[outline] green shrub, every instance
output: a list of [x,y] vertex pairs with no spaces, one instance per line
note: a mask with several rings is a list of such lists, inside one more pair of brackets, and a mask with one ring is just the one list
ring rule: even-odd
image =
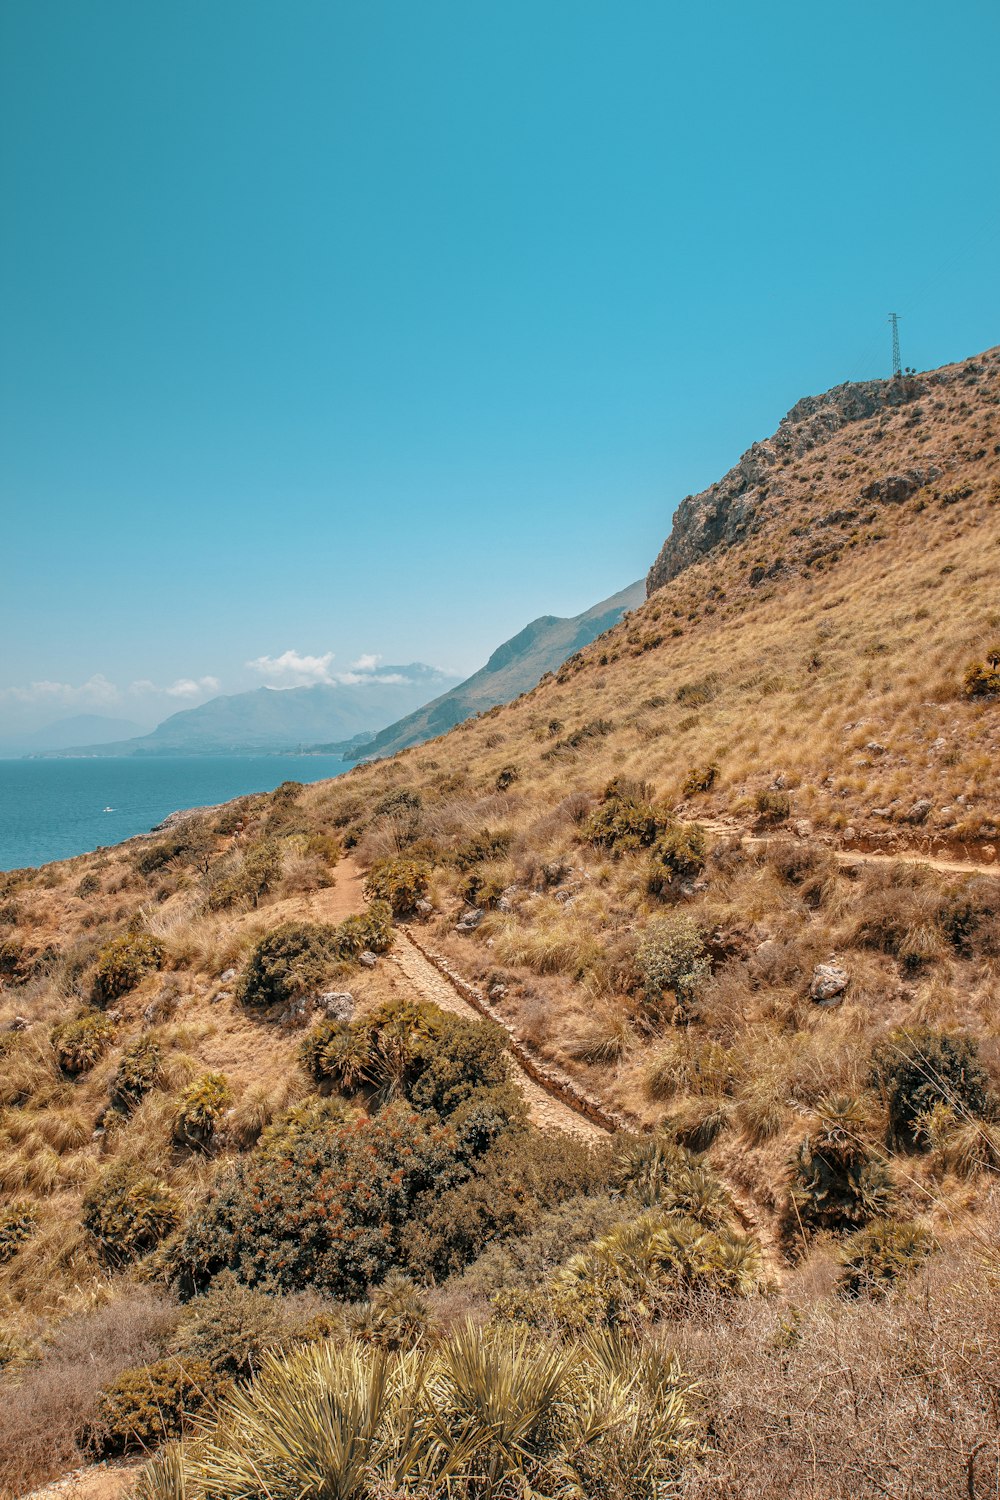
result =
[[134,867],[139,874],[146,876],[156,873],[174,861],[181,864],[199,866],[203,872],[207,872],[209,860],[215,846],[215,838],[211,830],[198,818],[192,818],[181,822],[179,826],[157,841],[142,846],[134,858]]
[[88,1445],[98,1457],[107,1457],[138,1450],[153,1450],[169,1439],[180,1436],[188,1420],[203,1409],[212,1392],[212,1370],[205,1360],[166,1359],[151,1365],[125,1371],[100,1394],[96,1414],[88,1432]]
[[285,923],[266,934],[258,943],[249,958],[238,984],[237,993],[244,1004],[255,1007],[286,1005],[303,995],[323,988],[332,971],[344,959],[336,927],[312,923]]
[[470,870],[462,887],[462,895],[465,901],[475,907],[485,909],[494,909],[512,881],[510,866],[501,864],[474,867]]
[[861,1136],[867,1121],[858,1101],[836,1096],[817,1105],[818,1127],[801,1141],[792,1164],[787,1229],[791,1236],[797,1230],[849,1230],[886,1212],[890,1199],[890,1180],[884,1163]]
[[83,1224],[96,1241],[101,1259],[109,1266],[120,1266],[140,1258],[152,1250],[179,1226],[184,1216],[180,1200],[166,1183],[124,1163],[105,1172],[85,1198],[83,1205]]
[[838,1281],[838,1288],[844,1296],[855,1298],[863,1295],[884,1296],[900,1281],[909,1277],[921,1266],[935,1248],[934,1238],[929,1232],[911,1222],[888,1218],[877,1221],[851,1236],[842,1247],[840,1261],[842,1268]]
[[748,1295],[762,1284],[760,1249],[755,1241],[727,1230],[712,1231],[693,1220],[654,1209],[619,1224],[581,1253],[574,1255],[543,1289],[523,1295],[501,1294],[497,1299],[498,1312],[544,1325],[551,1323],[578,1334],[597,1327],[636,1328],[671,1315],[683,1302],[706,1293],[718,1296]]
[[203,1150],[207,1148],[231,1100],[231,1092],[224,1076],[214,1072],[207,1072],[187,1086],[180,1095],[172,1126],[172,1138],[177,1145]]
[[711,967],[700,932],[692,919],[680,912],[652,919],[639,941],[637,960],[642,984],[644,1017],[654,1024],[689,1016],[710,976]]
[[133,1110],[145,1095],[157,1087],[162,1080],[162,1050],[159,1042],[154,1037],[141,1038],[123,1050],[114,1076],[109,1086],[109,1098],[115,1107],[125,1112]]
[[652,788],[646,783],[621,776],[613,779],[605,788],[601,803],[584,825],[583,837],[596,845],[618,855],[653,846],[669,823],[669,817],[653,805]]
[[116,1025],[112,1019],[98,1011],[88,1011],[70,1021],[57,1024],[49,1035],[58,1065],[65,1072],[73,1076],[91,1069],[108,1049],[115,1035]]
[[267,1136],[190,1220],[171,1258],[173,1278],[183,1295],[204,1288],[216,1273],[228,1269],[246,1285],[272,1284],[285,1290],[313,1286],[336,1295],[357,1297],[405,1260],[413,1203],[422,1191],[444,1192],[464,1172],[455,1154],[455,1133],[430,1114],[420,1114],[403,1100],[370,1117],[363,1115],[346,1123],[320,1119],[291,1135]]
[[[604,1191],[609,1186],[611,1173],[611,1144],[596,1150],[561,1132],[544,1133],[530,1128],[505,1132],[449,1187],[425,1192],[416,1202],[406,1253],[406,1265],[419,1279],[444,1277],[471,1264],[491,1242],[526,1233],[536,1225],[541,1213],[583,1193]],[[457,1130],[460,1110],[450,1120]]]
[[99,952],[93,985],[93,998],[96,1005],[104,1006],[131,991],[146,975],[160,968],[163,957],[162,945],[148,933],[128,933],[113,940]]
[[785,791],[769,790],[758,791],[753,801],[759,819],[762,823],[775,824],[787,820],[791,811],[791,805],[789,796]]
[[921,1122],[938,1105],[945,1105],[961,1118],[991,1119],[996,1113],[997,1102],[987,1073],[979,1058],[976,1041],[968,1036],[937,1031],[926,1026],[893,1031],[872,1050],[871,1079],[879,1088],[886,1104],[890,1141],[912,1149],[929,1144]]
[[704,831],[698,824],[678,824],[667,826],[650,849],[652,858],[646,887],[652,895],[665,896],[677,881],[690,881],[698,876],[705,866],[706,840]]
[[421,860],[405,857],[398,857],[384,860],[374,866],[368,874],[365,884],[365,895],[370,899],[388,902],[393,916],[401,917],[411,913],[419,901],[425,898],[429,885],[431,871],[429,865]]
[[386,952],[392,947],[393,934],[391,909],[387,902],[376,899],[371,901],[363,913],[347,918],[336,929],[336,945],[342,961],[354,961],[363,951],[370,951],[378,954]]
[[37,1227],[37,1218],[33,1205],[24,1201],[13,1201],[0,1208],[0,1265],[6,1264],[33,1235]]
[[447,1012],[428,1002],[388,1001],[371,1014],[348,1025],[333,1021],[322,1022],[303,1043],[302,1055],[305,1066],[317,1081],[331,1081],[350,1090],[362,1085],[372,1087],[384,1098],[403,1097],[422,1109],[432,1109],[445,1118],[479,1091],[508,1084],[507,1035],[498,1024]]
[[683,792],[686,797],[707,792],[712,789],[718,779],[719,769],[717,762],[713,761],[706,764],[689,768],[684,778],[683,785]]
[[492,831],[487,827],[460,844],[454,854],[455,863],[461,871],[466,871],[477,865],[506,858],[509,853],[511,845],[511,834],[505,830]]
[[506,792],[520,777],[519,768],[515,765],[505,765],[497,775],[495,784],[497,792]]
[[1000,958],[1000,882],[988,876],[979,876],[964,881],[947,892],[939,908],[938,918],[946,938],[963,957]]
[[984,661],[971,663],[965,673],[963,685],[966,697],[982,697],[1000,694],[1000,642],[988,649]]
[[283,1297],[243,1285],[228,1271],[217,1277],[208,1290],[189,1303],[177,1336],[177,1346],[184,1360],[196,1359],[207,1361],[214,1375],[242,1380],[250,1379],[259,1370],[263,1356],[269,1352],[290,1347],[307,1336],[311,1308],[301,1306],[301,1299]]
[[262,897],[276,887],[281,878],[283,860],[280,846],[273,840],[262,840],[245,851],[241,857],[233,860],[228,869],[224,868],[211,881],[208,891],[208,904],[212,910],[222,910],[234,906],[256,909]]

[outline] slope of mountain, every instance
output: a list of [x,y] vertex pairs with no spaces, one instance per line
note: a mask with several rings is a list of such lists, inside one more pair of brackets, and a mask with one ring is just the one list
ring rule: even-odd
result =
[[355,757],[353,752],[344,758],[383,757],[441,734],[475,714],[508,702],[534,687],[546,673],[556,671],[568,658],[618,623],[626,612],[637,607],[644,598],[643,583],[635,583],[573,618],[540,616],[495,650],[484,667],[464,681],[376,734]]
[[148,734],[132,739],[86,748],[86,754],[111,755],[218,754],[291,749],[320,740],[342,743],[372,732],[424,702],[431,693],[455,680],[443,672],[419,662],[401,666],[378,666],[348,682],[284,689],[263,687],[245,693],[217,697],[197,707],[173,714]]
[[[995,1492],[1000,1305],[996,1295],[1000,970],[1000,350],[874,392],[867,414],[811,429],[824,404],[784,425],[793,442],[760,483],[685,508],[644,603],[520,699],[425,743],[329,780],[203,812],[154,837],[0,880],[0,1183],[9,1195],[0,1278],[0,1485],[16,1495],[79,1463],[101,1399],[127,1367],[199,1355],[243,1376],[249,1311],[289,1348],[300,1289],[351,1298],[349,1330],[392,1341],[427,1339],[467,1318],[529,1352],[534,1328],[608,1336],[636,1372],[652,1370],[613,1486],[599,1473],[583,1493],[630,1500],[662,1395],[696,1390],[667,1486],[688,1497],[962,1496]],[[467,1011],[470,996],[508,1030],[546,1100],[524,1098],[534,1124],[510,1123],[506,1090],[478,1094],[489,1050],[467,1032],[449,1053],[447,1016],[412,1027],[403,1000]],[[355,961],[358,930],[316,931],[364,909],[363,881],[409,913],[388,960]],[[595,1151],[583,1164],[551,1105],[553,1077],[584,1109]],[[157,1493],[203,1493],[197,1442],[171,1484],[160,1470]],[[666,1329],[680,1364],[669,1376],[644,1341]],[[182,1305],[196,1269],[208,1296]],[[321,1284],[309,1258],[333,1244]],[[275,1402],[252,1429],[263,1450]],[[275,1500],[297,1492],[274,1466]]]
[[142,734],[143,726],[130,720],[95,714],[82,714],[64,718],[33,731],[2,737],[0,752],[16,754],[62,750],[80,744],[102,744]]

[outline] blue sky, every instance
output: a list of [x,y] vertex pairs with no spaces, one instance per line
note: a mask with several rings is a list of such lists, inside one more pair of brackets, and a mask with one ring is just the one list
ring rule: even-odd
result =
[[682,496],[714,480],[802,394],[888,371],[887,311],[900,311],[904,363],[931,367],[1000,342],[1000,7],[991,2],[671,5],[665,0],[270,0],[6,0],[0,13],[0,501],[3,507],[0,728],[94,710],[152,721],[215,691],[319,679],[369,655],[468,670],[535,614],[577,612],[646,572]]

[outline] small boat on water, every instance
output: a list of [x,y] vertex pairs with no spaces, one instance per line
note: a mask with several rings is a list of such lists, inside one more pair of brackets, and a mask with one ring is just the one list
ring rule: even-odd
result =
[[103,813],[112,813],[116,810],[109,806],[105,806],[103,809]]

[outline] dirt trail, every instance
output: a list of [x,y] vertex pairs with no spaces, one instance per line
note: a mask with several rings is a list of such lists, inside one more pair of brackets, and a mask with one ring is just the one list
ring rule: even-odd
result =
[[[830,847],[829,851],[839,863],[847,864],[864,863],[891,863],[922,864],[947,873],[972,874],[1000,878],[1000,864],[959,860],[909,849],[900,851],[870,851]],[[766,845],[770,841],[768,836],[744,833],[736,823],[722,819],[696,820],[705,831],[723,837],[738,838],[742,844],[752,848]],[[781,828],[776,828],[770,839],[781,836]]]
[[[477,1011],[416,947],[405,930],[397,928],[395,945],[389,957],[418,996],[452,1012],[479,1018]],[[515,1055],[511,1059],[515,1081],[525,1097],[532,1122],[544,1129],[559,1129],[590,1141],[607,1133],[606,1129],[573,1109],[570,1105],[550,1095],[541,1084],[526,1074]]]
[[[554,1083],[546,1086],[541,1067],[537,1078],[530,1075],[517,1053],[525,1050],[517,1037],[512,1034],[511,1064],[514,1080],[524,1095],[532,1122],[541,1129],[558,1129],[590,1141],[615,1133],[615,1122],[601,1123],[603,1109],[596,1101],[580,1101],[579,1106],[556,1095]],[[458,981],[439,971],[404,928],[396,927],[396,942],[388,957],[403,986],[419,997],[454,1013],[480,1018],[481,1011],[461,994]],[[733,1183],[728,1174],[720,1173],[744,1232],[756,1236],[773,1283],[780,1284],[783,1279],[783,1259],[775,1229],[768,1216],[742,1188]],[[336,910],[340,918],[363,908],[363,879],[349,858],[338,867],[337,883],[340,888],[311,897],[313,914],[319,915],[322,910]],[[321,906],[319,896],[328,898]],[[629,1129],[624,1121],[620,1128]]]

